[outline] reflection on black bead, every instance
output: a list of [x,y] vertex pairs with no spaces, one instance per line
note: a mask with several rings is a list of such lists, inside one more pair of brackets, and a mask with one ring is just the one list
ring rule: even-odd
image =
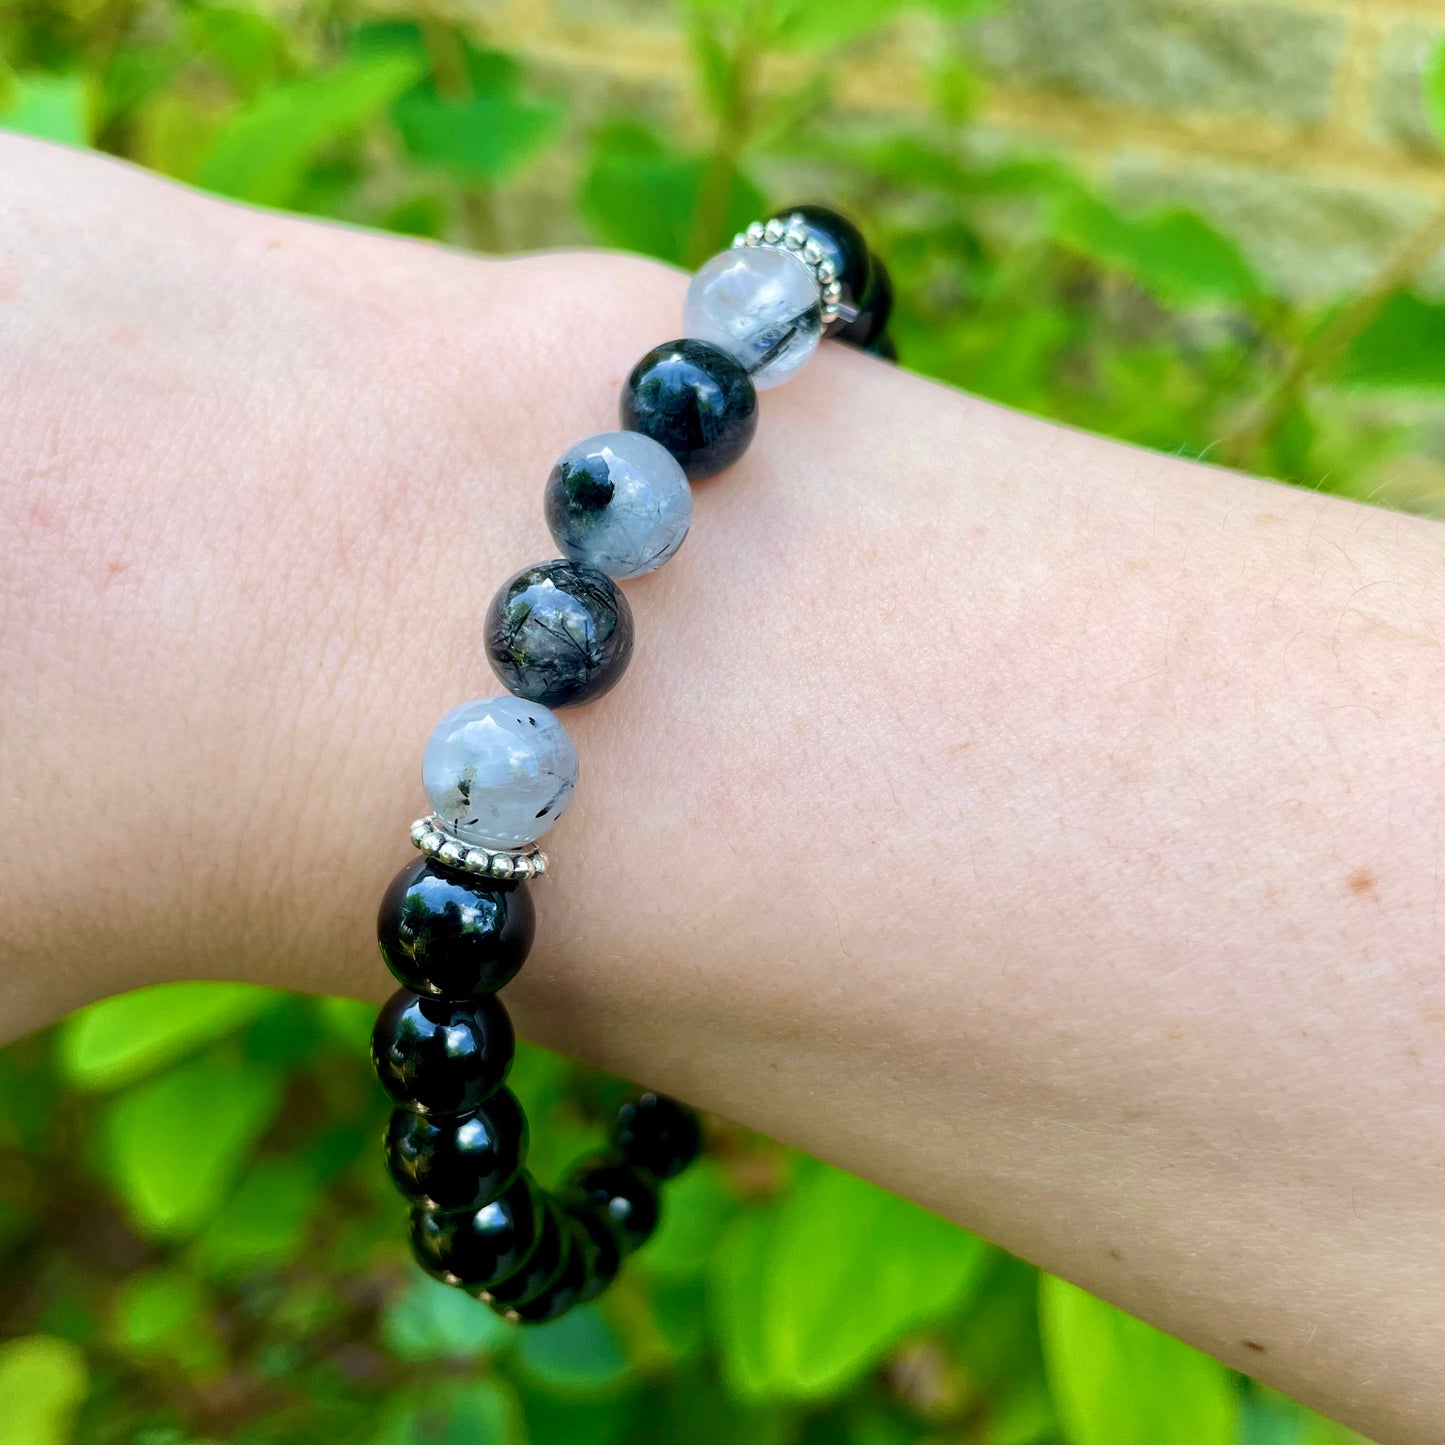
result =
[[537,1244],[544,1223],[539,1191],[524,1171],[498,1198],[478,1209],[458,1211],[414,1209],[411,1222],[411,1241],[414,1254],[424,1270],[447,1283],[477,1289],[493,1286],[520,1270]]
[[623,675],[632,651],[634,618],[624,597],[607,575],[587,565],[558,559],[521,570],[508,580],[493,599],[485,620],[485,647],[494,671],[512,694],[552,708],[593,700],[609,691]]
[[[832,262],[841,287],[841,301],[847,305],[857,305],[868,290],[875,262],[860,231],[851,221],[832,209],[818,205],[806,204],[784,208],[774,214],[784,222],[793,215],[801,213],[807,225],[810,238],[818,243],[825,257]],[[843,331],[846,323],[836,317],[827,327],[825,335],[837,335]]]
[[510,1068],[515,1048],[514,1032],[505,1008],[493,995],[481,995],[469,1000],[439,1000],[426,998],[404,988],[391,997],[378,1015],[372,1038],[372,1061],[383,1087],[398,1104],[421,1113],[452,1114],[473,1110],[503,1083]]
[[613,1157],[601,1157],[583,1162],[571,1173],[566,1198],[569,1206],[591,1205],[617,1228],[625,1250],[630,1253],[641,1247],[656,1229],[660,1216],[660,1200],[656,1180],[647,1172]]
[[593,1206],[573,1203],[567,1207],[567,1212],[579,1234],[579,1250],[586,1265],[586,1279],[578,1295],[578,1303],[596,1299],[616,1278],[622,1264],[622,1248],[619,1233]]
[[541,1199],[542,1223],[536,1245],[521,1268],[495,1286],[488,1288],[483,1292],[488,1301],[500,1309],[528,1302],[543,1294],[558,1278],[567,1262],[567,1257],[572,1245],[572,1233],[555,1198],[544,1194]]
[[613,1143],[624,1160],[647,1170],[661,1180],[671,1179],[682,1172],[696,1158],[701,1146],[701,1130],[696,1115],[666,1095],[648,1092],[624,1104],[619,1111],[613,1131]]
[[883,336],[891,313],[893,298],[891,279],[885,265],[875,257],[873,261],[873,273],[871,282],[860,303],[858,316],[837,331],[837,339],[856,346],[868,348]]
[[667,448],[691,481],[708,477],[728,467],[744,453],[758,425],[756,388],[743,366],[725,351],[701,340],[683,339],[667,343],[649,352],[634,368],[623,387],[620,404],[621,426],[643,434]]
[[509,1090],[502,1088],[476,1110],[467,1115],[432,1118],[401,1109],[393,1111],[387,1133],[385,1149],[388,1168],[397,1186],[411,1200],[443,1209],[474,1209],[498,1197],[516,1177],[525,1158],[529,1132],[521,1106]]
[[589,1242],[573,1222],[565,1220],[565,1260],[557,1277],[539,1294],[524,1303],[514,1303],[508,1307],[509,1317],[519,1323],[541,1323],[557,1319],[579,1301],[588,1279],[586,1250]]
[[487,881],[447,869],[424,857],[399,872],[383,897],[378,919],[378,935],[382,954],[393,975],[408,989],[434,997],[462,998],[499,989],[513,978],[527,956],[535,930],[535,912],[526,885]]

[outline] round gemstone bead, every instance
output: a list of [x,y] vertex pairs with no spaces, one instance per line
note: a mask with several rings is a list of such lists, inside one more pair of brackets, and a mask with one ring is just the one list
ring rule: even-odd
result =
[[443,1211],[432,1209],[414,1209],[411,1222],[411,1241],[414,1255],[426,1271],[446,1283],[479,1289],[493,1285],[516,1273],[531,1255],[541,1233],[543,1221],[540,1192],[525,1171],[497,1198],[475,1210]]
[[518,848],[535,841],[558,820],[570,800],[577,778],[577,756],[572,741],[554,714],[544,707],[520,698],[504,696],[464,704],[444,716],[427,742],[422,765],[423,785],[433,811],[464,842],[496,849]]
[[528,954],[535,931],[535,909],[526,885],[489,881],[449,870],[422,857],[398,873],[383,898],[378,917],[378,935],[382,956],[393,974],[407,989],[436,998],[463,998],[500,989],[515,976]]
[[692,507],[691,489],[681,466],[661,443],[634,431],[613,431],[590,437],[571,446],[553,467],[545,490],[544,505],[547,524],[556,543],[566,556],[619,580],[650,573],[669,559],[680,547],[690,526]]
[[626,1252],[636,1251],[651,1236],[660,1219],[660,1199],[656,1181],[646,1172],[615,1158],[602,1157],[587,1161],[577,1167],[570,1176],[567,1201],[570,1206],[594,1208],[615,1227]]
[[491,1303],[502,1308],[523,1304],[543,1294],[559,1277],[567,1263],[572,1244],[572,1236],[560,1207],[553,1197],[543,1194],[541,1198],[542,1221],[536,1244],[521,1267],[499,1283],[486,1289],[483,1296]]
[[[832,265],[841,289],[840,301],[846,306],[856,306],[867,291],[871,280],[872,260],[865,239],[855,225],[840,213],[824,206],[805,204],[786,208],[776,213],[776,218],[784,222],[795,215],[802,215],[809,238],[815,242]],[[835,335],[847,324],[838,316],[827,325],[826,334]]]
[[526,1302],[512,1304],[509,1309],[510,1316],[519,1323],[541,1323],[557,1319],[578,1302],[588,1281],[588,1257],[586,1251],[587,1242],[569,1219],[564,1222],[565,1256],[561,1270],[556,1277],[542,1292]]
[[872,275],[868,289],[857,303],[859,315],[837,331],[837,339],[870,350],[882,339],[892,310],[893,298],[891,278],[884,264],[875,257],[872,266]]
[[578,1295],[579,1304],[599,1297],[618,1275],[622,1261],[622,1248],[618,1231],[594,1207],[574,1204],[567,1207],[567,1213],[579,1235],[580,1251],[586,1264],[586,1280]]
[[515,1052],[514,1032],[505,1007],[491,994],[463,1001],[430,1000],[404,988],[393,995],[378,1015],[372,1038],[372,1059],[380,1081],[396,1103],[419,1113],[450,1114],[467,1112],[477,1107],[504,1082]]
[[708,342],[728,352],[747,370],[756,388],[767,389],[789,380],[813,354],[822,336],[821,300],[817,282],[805,261],[785,251],[769,247],[737,246],[712,258],[699,269],[689,287],[684,308],[684,329],[690,337]]
[[697,1156],[701,1145],[700,1126],[695,1114],[667,1096],[648,1092],[622,1105],[613,1129],[613,1144],[628,1163],[642,1167],[661,1180],[670,1179],[683,1172]]
[[730,354],[706,342],[684,338],[657,347],[641,359],[623,386],[619,413],[623,427],[646,435],[666,448],[694,482],[722,470],[740,458],[752,439],[757,425],[757,393],[746,371]]
[[615,685],[627,667],[633,644],[633,618],[626,600],[607,575],[585,564],[558,559],[521,570],[506,582],[492,602],[485,623],[486,649],[495,673],[513,694],[550,708],[599,698]]
[[892,338],[885,332],[863,348],[866,353],[877,357],[886,361],[896,363],[898,359],[898,353]]
[[432,1118],[403,1109],[393,1111],[386,1137],[386,1161],[396,1186],[413,1201],[444,1210],[478,1208],[501,1195],[517,1176],[526,1154],[528,1131],[525,1116],[513,1093],[503,1087],[469,1115]]

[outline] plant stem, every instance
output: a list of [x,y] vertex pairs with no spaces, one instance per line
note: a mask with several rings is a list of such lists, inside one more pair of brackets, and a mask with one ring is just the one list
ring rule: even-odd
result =
[[1311,376],[1329,369],[1354,339],[1374,320],[1391,296],[1412,279],[1445,245],[1445,208],[1440,209],[1419,227],[1362,291],[1340,308],[1307,342],[1301,344],[1268,393],[1261,400],[1252,417],[1223,445],[1221,453],[1230,465],[1246,467],[1262,445],[1271,438],[1295,402],[1303,385]]

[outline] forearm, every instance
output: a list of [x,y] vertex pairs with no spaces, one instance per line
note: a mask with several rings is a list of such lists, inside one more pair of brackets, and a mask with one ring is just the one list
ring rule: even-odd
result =
[[[698,488],[694,535],[667,569],[628,587],[640,633],[629,676],[604,702],[567,716],[584,762],[577,802],[554,836],[535,955],[508,994],[533,1036],[793,1141],[913,1196],[1390,1440],[1433,1439],[1445,1402],[1438,1364],[1445,1341],[1445,999],[1434,920],[1442,804],[1441,528],[1111,445],[999,410],[827,347],[796,382],[765,397],[757,441],[738,468]],[[507,572],[552,552],[540,516],[541,480],[569,441],[613,424],[618,384],[635,356],[676,331],[682,279],[657,267],[596,256],[500,264],[228,209],[95,163],[11,144],[0,151],[0,182],[16,199],[0,220],[5,568],[0,587],[3,706],[0,1022],[16,1033],[98,994],[162,978],[212,976],[373,995],[388,989],[371,940],[376,898],[407,854],[422,740],[445,706],[496,690],[479,650],[480,613]]]

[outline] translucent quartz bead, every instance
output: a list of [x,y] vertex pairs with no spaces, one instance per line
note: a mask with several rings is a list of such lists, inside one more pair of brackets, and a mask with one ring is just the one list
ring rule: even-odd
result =
[[554,539],[569,559],[589,565],[618,581],[656,570],[678,550],[690,526],[692,507],[690,487],[681,466],[662,444],[636,432],[618,431],[596,435],[573,445],[554,465],[545,490],[545,519]]
[[422,766],[423,786],[433,811],[459,839],[476,845],[500,849],[517,848],[535,841],[555,823],[567,806],[577,780],[578,764],[574,744],[554,714],[543,706],[515,697],[503,696],[464,704],[443,717],[426,744]]
[[767,389],[789,380],[813,354],[822,336],[821,298],[815,277],[806,263],[788,252],[768,247],[737,246],[712,258],[699,269],[688,288],[683,317],[686,335],[708,342],[730,353],[749,373],[756,389]]

